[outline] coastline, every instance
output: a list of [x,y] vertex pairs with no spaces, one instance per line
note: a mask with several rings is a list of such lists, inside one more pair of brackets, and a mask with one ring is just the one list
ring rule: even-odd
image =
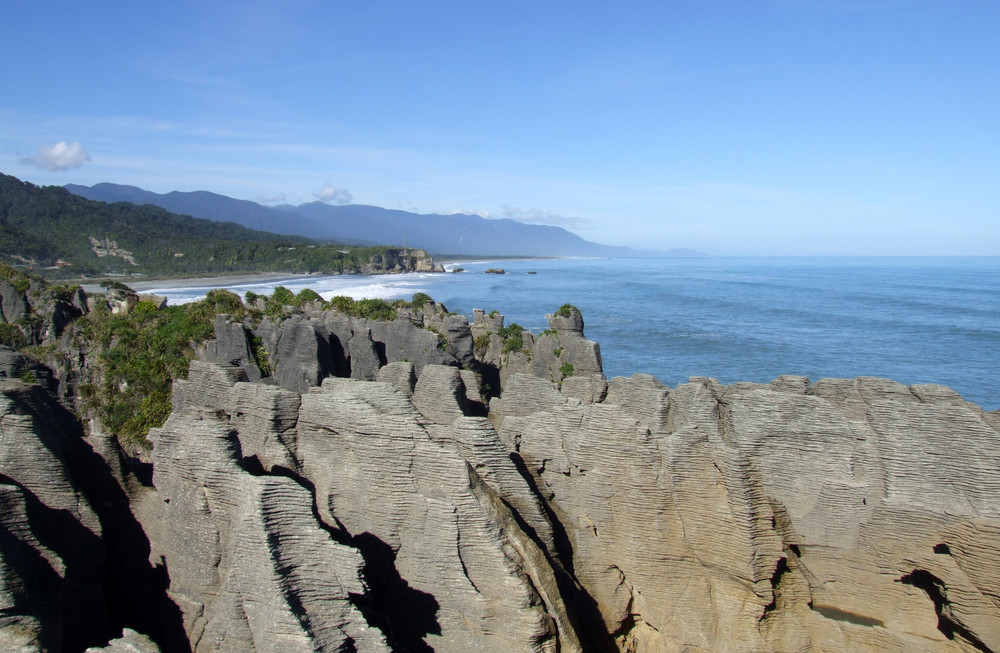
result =
[[158,288],[181,287],[193,287],[220,288],[235,285],[240,285],[258,282],[267,282],[281,280],[296,280],[319,276],[317,275],[286,273],[256,273],[252,274],[229,275],[206,277],[175,278],[137,281],[125,284],[134,290],[141,292]]
[[[230,286],[283,280],[296,281],[309,278],[324,276],[313,274],[278,273],[245,273],[247,274],[189,277],[177,277],[135,280],[111,279],[123,283],[137,292],[147,292],[151,290],[182,287],[203,288],[221,288]],[[104,292],[104,288],[98,283],[84,283],[80,286],[87,292]],[[339,275],[343,276],[366,276],[364,275]]]
[[[311,278],[324,278],[331,275],[268,272],[210,276],[206,275],[194,277],[162,277],[137,279],[114,278],[98,279],[80,284],[86,292],[105,292],[100,282],[119,281],[136,291],[142,293],[158,289],[189,288],[222,288],[230,286],[285,280],[293,282]],[[509,261],[544,260],[557,260],[561,257],[525,257],[521,256],[467,257],[456,256],[443,258],[434,262],[444,266]],[[370,274],[342,274],[333,276],[354,277],[360,278],[365,277],[393,276],[411,273],[407,272],[397,273],[386,272]]]

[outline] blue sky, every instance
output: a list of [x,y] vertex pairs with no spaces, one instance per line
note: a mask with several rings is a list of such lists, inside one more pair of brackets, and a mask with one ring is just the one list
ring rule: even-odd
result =
[[646,248],[688,247],[719,255],[1000,254],[1000,4],[994,0],[750,0],[719,2],[381,2],[292,1],[58,2],[8,2],[0,22],[0,171],[39,184],[115,182],[160,192],[206,190],[241,198],[294,204],[319,199],[377,205],[426,213],[459,211],[563,226],[592,241]]

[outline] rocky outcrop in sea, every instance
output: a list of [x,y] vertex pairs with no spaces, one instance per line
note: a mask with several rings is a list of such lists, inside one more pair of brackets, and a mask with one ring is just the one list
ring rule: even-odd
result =
[[[766,384],[723,384],[706,377],[670,388],[648,375],[605,379],[598,345],[586,339],[582,315],[568,304],[548,317],[550,329],[534,335],[482,310],[469,321],[432,302],[399,310],[394,321],[354,317],[316,304],[251,323],[217,316],[214,336],[174,387],[170,417],[148,435],[153,447],[146,461],[129,460],[95,421],[83,426],[53,391],[9,375],[0,384],[0,642],[2,650],[387,651],[996,651],[1000,645],[1000,413],[984,411],[947,388],[870,378],[816,380],[787,376]],[[23,364],[8,350],[5,370]]]

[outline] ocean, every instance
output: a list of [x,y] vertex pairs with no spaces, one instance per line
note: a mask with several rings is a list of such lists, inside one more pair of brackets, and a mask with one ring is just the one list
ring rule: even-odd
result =
[[[696,376],[715,377],[725,384],[741,381],[767,382],[782,374],[804,375],[816,380],[826,377],[880,376],[904,383],[936,383],[946,385],[988,410],[1000,409],[1000,257],[708,258],[583,259],[461,261],[446,266],[465,268],[462,273],[315,277],[230,286],[236,292],[269,293],[279,283],[296,292],[309,286],[326,298],[336,295],[408,299],[420,291],[471,319],[474,307],[497,311],[536,334],[548,327],[544,317],[567,302],[581,308],[587,338],[599,342],[607,377],[647,373],[672,386]],[[167,283],[153,291],[178,303],[201,298],[209,288]],[[484,274],[486,268],[504,267],[506,275]]]

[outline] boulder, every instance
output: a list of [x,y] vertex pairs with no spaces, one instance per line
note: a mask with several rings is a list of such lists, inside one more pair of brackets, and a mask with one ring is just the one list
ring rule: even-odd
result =
[[582,334],[584,329],[584,321],[581,313],[578,309],[567,304],[557,312],[553,314],[546,315],[546,319],[551,329],[561,332],[570,332]]

